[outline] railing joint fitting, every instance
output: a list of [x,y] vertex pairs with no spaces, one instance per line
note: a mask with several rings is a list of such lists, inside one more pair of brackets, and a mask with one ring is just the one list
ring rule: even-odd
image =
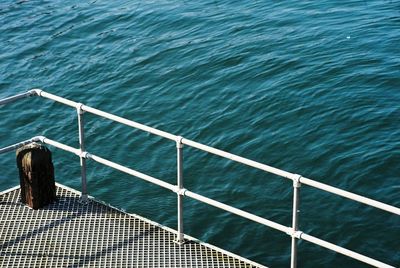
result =
[[292,177],[293,183],[293,187],[296,188],[300,188],[301,186],[301,181],[300,181],[302,177],[301,175],[296,174]]
[[88,159],[90,155],[87,151],[82,151],[84,152],[81,152],[79,156],[82,158]]
[[296,231],[292,228],[291,228],[286,232],[289,236],[299,239],[301,239],[301,237],[303,233],[302,231],[298,231],[298,230]]
[[183,188],[179,188],[177,185],[173,191],[174,192],[178,195],[184,196],[187,190],[188,189]]
[[87,205],[90,201],[90,200],[87,193],[83,194],[81,194],[81,197],[80,195],[78,202],[83,205]]
[[36,141],[43,143],[46,143],[44,142],[45,138],[44,136],[37,136],[35,137],[31,140]]
[[181,246],[188,242],[188,241],[183,238],[181,239],[183,240],[174,239],[173,242],[174,243],[178,245],[179,246]]
[[298,238],[296,239],[301,239],[301,237],[303,233],[302,231],[295,231],[293,235],[293,237]]
[[88,152],[84,151],[83,151],[80,149],[76,149],[75,151],[75,155],[76,155],[81,158],[85,158],[85,159],[89,158],[89,154],[90,155]]
[[301,237],[303,234],[303,232],[301,231],[296,231],[295,236],[297,239],[301,239]]
[[31,97],[32,96],[36,96],[34,95],[38,96],[41,96],[41,93],[44,91],[40,89],[32,89],[28,91]]
[[84,110],[82,109],[83,105],[82,103],[77,103],[76,106],[77,113],[81,115],[84,113]]
[[180,149],[183,148],[183,142],[182,144],[183,137],[181,136],[177,136],[176,139],[176,147]]
[[81,151],[80,149],[77,149],[75,153],[78,157],[86,159],[90,159],[90,155],[91,156],[89,152],[85,151]]

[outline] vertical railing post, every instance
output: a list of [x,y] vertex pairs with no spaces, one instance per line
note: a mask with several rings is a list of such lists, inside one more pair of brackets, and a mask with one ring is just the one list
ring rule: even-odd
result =
[[293,202],[292,221],[292,225],[291,246],[291,268],[296,268],[297,266],[297,240],[298,240],[295,235],[296,231],[298,231],[298,223],[299,201],[299,197],[301,184],[300,181],[301,176],[297,174],[297,176],[293,181]]
[[183,198],[182,191],[184,186],[183,185],[183,150],[182,137],[177,137],[176,141],[177,155],[177,185],[178,189],[177,194],[177,217],[178,231],[176,239],[176,242],[181,245],[184,241],[183,228]]
[[84,156],[83,157],[83,152],[85,152],[84,130],[84,120],[83,115],[84,111],[82,109],[83,104],[79,103],[76,106],[78,118],[79,142],[80,148],[80,157],[81,175],[82,183],[81,181],[82,187],[82,191],[81,200],[86,201],[88,196],[87,191],[86,170],[86,160]]

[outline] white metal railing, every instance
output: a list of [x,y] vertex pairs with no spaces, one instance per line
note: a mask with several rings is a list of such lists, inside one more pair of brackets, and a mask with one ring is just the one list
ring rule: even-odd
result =
[[[13,96],[0,100],[0,106],[27,97],[34,96],[38,96],[52,100],[72,107],[76,109],[78,118],[79,140],[80,147],[77,149],[42,136],[38,136],[22,142],[0,149],[0,154],[10,151],[29,143],[34,142],[41,142],[72,153],[80,157],[82,184],[82,198],[87,199],[86,176],[86,160],[89,159],[173,191],[177,194],[178,205],[177,210],[178,226],[176,242],[180,244],[184,242],[183,225],[183,197],[186,196],[199,201],[232,213],[288,234],[292,238],[291,247],[291,268],[297,267],[297,241],[301,239],[315,244],[377,267],[394,267],[390,265],[328,242],[298,230],[298,215],[300,188],[303,184],[347,198],[394,214],[400,215],[400,208],[390,205],[359,195],[282,170],[236,155],[172,134],[96,109],[49,93],[38,89],[34,89],[27,92]],[[272,221],[222,203],[190,191],[184,188],[183,181],[183,144],[188,146],[216,155],[289,179],[293,181],[293,199],[292,226],[288,227]],[[158,136],[166,138],[175,142],[177,150],[177,185],[171,184],[90,153],[86,151],[84,139],[84,112],[88,112]]]

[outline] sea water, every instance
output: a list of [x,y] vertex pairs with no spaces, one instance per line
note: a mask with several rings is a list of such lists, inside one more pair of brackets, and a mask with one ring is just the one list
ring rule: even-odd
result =
[[[400,206],[400,3],[396,1],[288,1],[50,1],[5,1],[0,2],[0,98],[34,88],[38,88],[168,132],[393,205]],[[396,266],[400,265],[400,217],[302,185],[300,203],[300,229],[312,235]],[[292,183],[288,180],[211,155],[186,146],[184,150],[184,184],[187,189],[285,225],[291,226]],[[290,258],[290,236],[186,198],[184,209],[184,227],[185,233],[271,267],[288,267]],[[85,114],[87,151],[172,183],[176,184],[176,150],[175,143],[89,114]],[[90,161],[88,165],[88,188],[91,195],[132,213],[136,213],[176,229],[176,194]],[[76,110],[45,99],[31,98],[1,108],[0,147],[40,134],[78,148]],[[365,267],[361,263],[301,240],[299,244],[299,267]],[[80,189],[79,158],[52,147],[57,182]],[[19,184],[13,152],[1,156],[0,191]]]

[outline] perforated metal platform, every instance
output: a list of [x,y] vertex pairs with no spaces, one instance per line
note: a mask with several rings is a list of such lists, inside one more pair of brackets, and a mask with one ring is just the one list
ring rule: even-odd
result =
[[197,241],[191,240],[183,245],[178,245],[173,242],[175,234],[169,229],[135,215],[127,214],[92,199],[86,205],[79,202],[79,193],[57,183],[57,191],[58,201],[40,210],[33,210],[19,202],[19,187],[0,193],[0,267],[263,267],[259,265],[227,252]]

